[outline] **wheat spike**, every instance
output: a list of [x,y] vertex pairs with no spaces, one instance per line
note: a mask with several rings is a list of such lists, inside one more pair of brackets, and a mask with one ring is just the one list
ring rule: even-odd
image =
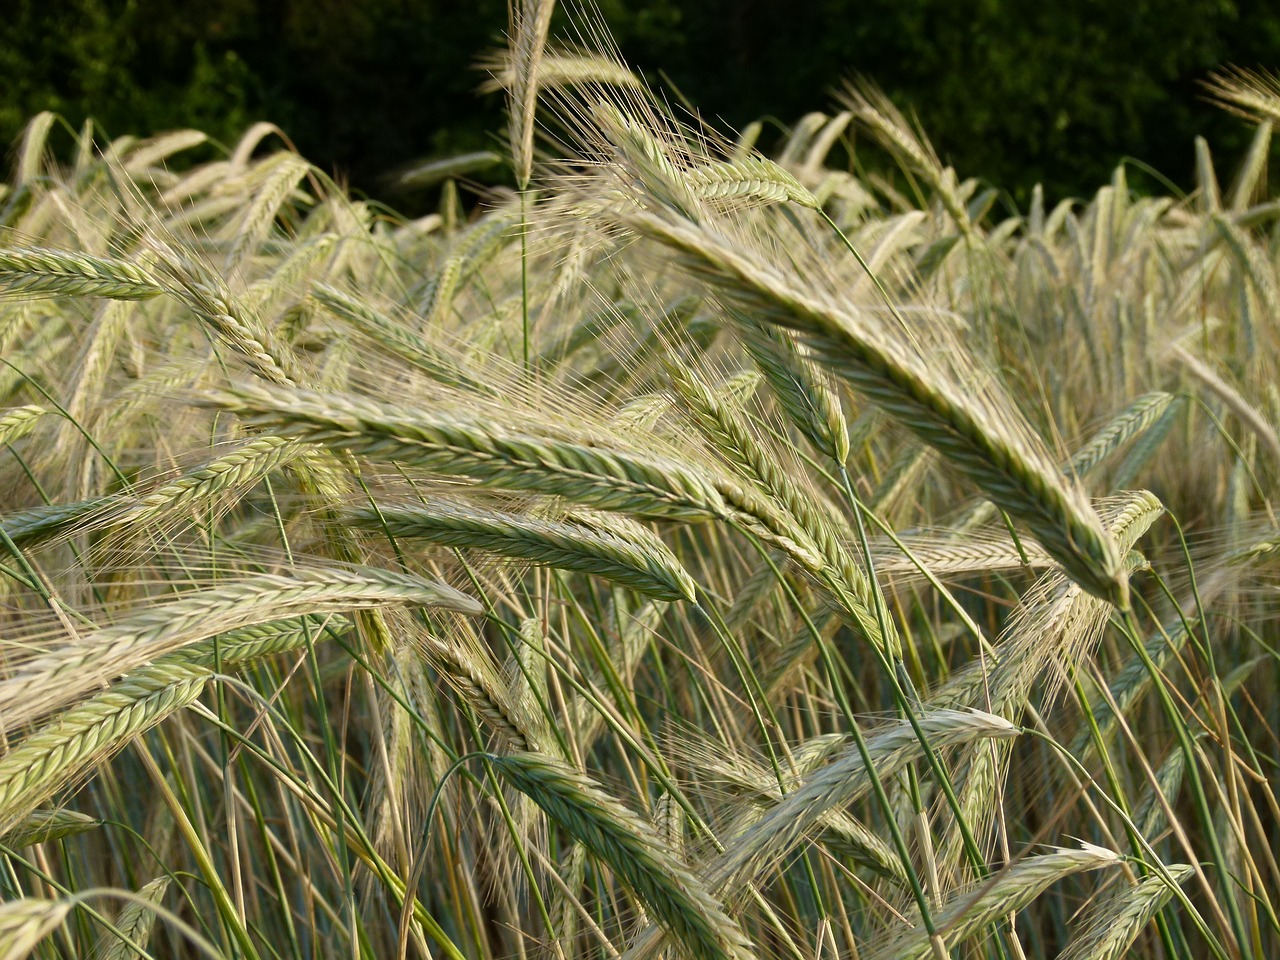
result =
[[688,574],[661,540],[640,526],[630,526],[627,531],[602,529],[599,521],[582,522],[575,516],[559,522],[486,509],[477,505],[436,499],[426,505],[386,504],[352,510],[347,515],[358,524],[372,530],[386,529],[395,539],[409,537],[458,548],[470,548],[601,577],[628,585],[643,593],[665,600],[693,599],[696,588]]
[[25,847],[57,840],[91,830],[99,826],[102,821],[75,811],[60,809],[36,809],[31,811],[17,823],[0,835],[0,844],[12,850],[19,850]]
[[705,280],[741,312],[800,331],[822,361],[893,415],[972,479],[998,506],[1025,521],[1040,542],[1073,578],[1091,591],[1125,608],[1129,586],[1115,549],[1083,495],[1063,478],[1046,452],[1032,443],[1030,434],[993,421],[990,411],[945,377],[939,377],[901,343],[880,334],[855,313],[814,291],[798,287],[792,279],[706,228],[645,212],[624,212],[625,223],[684,255],[688,269]]
[[511,785],[534,800],[548,816],[624,881],[671,937],[674,946],[695,960],[746,960],[753,955],[747,938],[695,876],[681,863],[675,860],[654,835],[653,827],[630,811],[587,775],[549,757],[526,753],[493,758],[494,766]]
[[139,679],[129,680],[70,709],[24,739],[0,761],[0,832],[12,829],[64,782],[75,777],[84,767],[105,757],[130,739],[155,725],[173,712],[188,705],[200,695],[210,674],[207,668],[189,664],[173,664],[163,668],[152,667]]
[[137,893],[137,899],[127,903],[116,918],[115,925],[125,939],[107,931],[99,940],[96,955],[101,960],[132,960],[137,956],[133,945],[146,946],[157,915],[151,906],[161,902],[171,883],[171,878],[166,876],[157,878],[144,885]]
[[0,250],[0,290],[11,295],[36,296],[72,296],[101,297],[124,300],[146,300],[157,296],[164,291],[152,276],[137,264],[94,256],[81,252],[72,253],[40,248],[10,248]]
[[[988,924],[1022,909],[1054,882],[1075,873],[1118,865],[1122,860],[1114,851],[1088,844],[1076,849],[1059,848],[1053,853],[1025,859],[998,873],[969,892],[953,897],[934,917],[934,922],[941,935],[952,944],[958,944],[979,931]],[[934,940],[922,926],[881,937],[866,955],[867,960],[928,960],[936,955]]]
[[201,401],[235,412],[256,426],[274,425],[276,433],[375,458],[394,460],[444,474],[470,478],[482,485],[556,495],[592,507],[652,517],[696,521],[731,517],[729,509],[709,478],[691,467],[663,457],[600,446],[588,437],[579,442],[501,428],[497,424],[396,406],[369,400],[304,391],[244,385],[228,391],[215,391]]
[[32,898],[19,898],[0,904],[0,960],[23,960],[33,952],[42,940],[60,926],[72,909],[73,903],[66,901],[54,901]]
[[1179,885],[1192,875],[1193,868],[1186,865],[1175,865],[1167,868],[1168,879],[1164,876],[1151,876],[1134,886],[1122,886],[1112,895],[1093,907],[1057,960],[1119,960],[1126,955],[1137,936],[1174,894],[1170,881]]
[[9,724],[20,724],[93,688],[102,679],[124,674],[157,657],[222,632],[269,622],[293,615],[373,609],[389,605],[430,605],[477,616],[484,610],[475,600],[445,585],[414,576],[370,567],[351,569],[294,569],[288,576],[261,574],[254,578],[201,591],[180,599],[158,604],[27,661],[0,684],[0,709]]
[[31,431],[42,416],[47,412],[45,408],[39,405],[32,404],[11,409],[0,413],[0,445],[14,442]]

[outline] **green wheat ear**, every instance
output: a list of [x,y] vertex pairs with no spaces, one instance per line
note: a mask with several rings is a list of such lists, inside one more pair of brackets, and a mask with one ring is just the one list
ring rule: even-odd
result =
[[670,935],[673,943],[684,955],[700,960],[746,960],[754,954],[744,934],[695,876],[657,841],[651,826],[610,796],[594,779],[546,756],[525,753],[493,758],[491,762],[507,782],[536,802],[550,818],[583,845],[587,852],[607,864],[629,887]]

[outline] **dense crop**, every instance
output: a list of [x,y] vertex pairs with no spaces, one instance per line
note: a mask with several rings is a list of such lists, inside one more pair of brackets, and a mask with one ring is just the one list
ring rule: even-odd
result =
[[[1280,101],[1264,82],[1228,79],[1219,93],[1261,119],[1253,151],[1227,192],[1200,143],[1200,189],[1188,198],[1134,196],[1120,172],[1091,199],[1001,218],[992,193],[960,179],[874,90],[848,89],[837,114],[806,116],[774,159],[674,117],[611,60],[543,49],[546,19],[529,3],[500,76],[513,91],[511,144],[520,194],[496,194],[465,223],[453,211],[406,223],[345,194],[259,125],[224,159],[174,175],[165,164],[203,139],[189,132],[95,147],[88,128],[70,165],[45,157],[51,115],[32,121],[0,203],[0,715],[8,749],[0,759],[0,955],[195,956],[699,957],[1268,957],[1280,949],[1276,574],[1280,543],[1270,499],[1280,473],[1280,262],[1263,164]],[[914,194],[828,166],[829,151],[855,124],[900,160]],[[550,160],[534,162],[534,96],[546,120]]]

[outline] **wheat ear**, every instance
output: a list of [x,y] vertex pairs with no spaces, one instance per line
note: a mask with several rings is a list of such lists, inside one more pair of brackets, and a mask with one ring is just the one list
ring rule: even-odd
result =
[[537,803],[551,819],[612,870],[640,900],[685,955],[696,960],[748,960],[753,954],[745,935],[698,879],[670,854],[654,834],[653,827],[607,793],[595,780],[563,763],[541,755],[525,753],[493,758],[494,767],[511,785]]
[[149,273],[134,263],[94,256],[80,252],[65,252],[40,248],[12,248],[0,251],[0,291],[27,296],[83,296],[127,300],[146,300],[159,295],[164,291]]
[[[1060,848],[1052,853],[1025,859],[998,873],[972,891],[955,897],[934,915],[934,924],[941,935],[952,944],[960,943],[993,922],[1021,910],[1053,883],[1075,873],[1117,865],[1122,859],[1113,851],[1086,843],[1079,849]],[[922,925],[879,939],[873,949],[864,954],[865,960],[928,960],[936,955],[933,937]]]
[[930,370],[921,359],[896,340],[879,334],[858,315],[835,301],[799,286],[792,278],[706,228],[644,211],[627,210],[620,215],[626,224],[683,255],[687,269],[704,280],[739,311],[779,325],[799,330],[815,351],[815,356],[893,415],[971,478],[997,505],[1026,522],[1039,541],[1079,584],[1122,607],[1128,606],[1128,582],[1114,546],[1082,494],[1064,479],[1048,455],[1021,432],[992,421],[989,411],[956,384]]
[[298,615],[372,609],[389,605],[433,606],[478,616],[484,610],[476,601],[447,586],[414,576],[370,567],[351,569],[295,569],[287,576],[261,574],[255,578],[200,591],[180,599],[156,605],[28,661],[0,684],[0,712],[11,726],[26,722],[41,712],[66,704],[107,678],[124,674],[159,656],[222,632]]
[[1124,886],[1095,906],[1059,956],[1057,960],[1119,960],[1127,954],[1136,937],[1175,893],[1172,883],[1181,884],[1193,874],[1193,868],[1187,865],[1176,865],[1167,868],[1168,879],[1163,876],[1151,876],[1134,886]]
[[28,433],[33,429],[40,418],[47,412],[44,407],[32,404],[14,408],[0,412],[0,444],[12,443]]
[[[705,871],[713,889],[727,897],[749,883],[791,849],[832,810],[853,801],[871,788],[871,778],[860,751],[850,745],[828,765],[816,772],[727,844],[725,852]],[[921,715],[917,720],[934,750],[979,739],[1000,739],[1018,736],[1018,728],[1004,719],[978,711],[935,710]],[[866,748],[879,778],[888,779],[921,754],[921,747],[911,726],[905,722],[892,724],[866,737]]]
[[101,825],[102,821],[84,814],[64,809],[34,809],[0,836],[0,844],[12,850],[18,850],[25,847],[57,840],[89,831]]
[[163,876],[146,883],[137,893],[137,899],[131,900],[122,908],[115,920],[115,926],[123,937],[107,931],[100,937],[94,955],[100,960],[133,960],[138,955],[132,945],[145,946],[149,938],[156,916],[153,906],[161,902],[171,883],[171,877]]
[[627,585],[650,596],[667,600],[693,599],[696,589],[691,577],[662,541],[644,528],[630,524],[624,535],[622,529],[602,529],[599,524],[575,522],[573,518],[554,521],[483,508],[477,505],[435,499],[427,504],[384,505],[350,510],[347,516],[360,526],[389,532],[394,538],[415,538],[457,548],[469,548],[600,577]]
[[699,470],[663,457],[602,446],[589,437],[578,441],[505,428],[495,424],[358,398],[255,385],[243,385],[227,391],[216,391],[200,401],[237,413],[252,424],[279,428],[273,432],[378,459],[388,459],[447,475],[467,477],[485,486],[550,494],[590,506],[651,517],[696,521],[731,518],[731,512],[711,481]]
[[20,898],[0,904],[0,960],[22,960],[30,955],[44,938],[60,926],[74,905],[67,901],[55,901],[33,898]]
[[209,676],[208,668],[189,664],[173,664],[161,669],[151,668],[143,678],[127,681],[69,710],[24,739],[0,761],[0,831],[12,828],[55,790],[89,764],[101,759],[130,739],[152,727],[173,712],[191,703],[200,695]]
[[742,332],[744,345],[769,384],[787,416],[815,448],[839,464],[845,464],[851,451],[848,427],[836,392],[813,362],[803,354],[793,338],[794,334],[769,326],[758,326],[744,316],[737,316],[737,321]]
[[491,394],[495,392],[493,388],[464,373],[456,362],[406,327],[353,296],[327,284],[318,284],[312,291],[312,296],[328,310],[401,359],[413,365],[439,382]]

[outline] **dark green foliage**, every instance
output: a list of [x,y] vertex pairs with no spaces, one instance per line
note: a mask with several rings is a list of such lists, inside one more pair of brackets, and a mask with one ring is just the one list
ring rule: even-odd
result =
[[[645,71],[659,66],[704,115],[739,127],[761,115],[792,118],[825,102],[824,92],[855,71],[876,80],[901,105],[914,108],[945,161],[1023,194],[1042,181],[1052,196],[1084,192],[1107,177],[1122,156],[1136,157],[1180,184],[1189,185],[1194,160],[1187,145],[1200,133],[1228,155],[1244,148],[1241,127],[1200,100],[1197,83],[1223,64],[1270,67],[1280,64],[1280,8],[1263,0],[1065,0],[1048,4],[1009,0],[817,0],[801,3],[761,0],[602,0],[601,12],[627,58]],[[10,0],[0,36],[0,141],[10,143],[31,113],[50,108],[77,124],[91,114],[111,133],[193,126],[229,140],[258,118],[277,122],[318,165],[349,175],[358,187],[379,191],[381,175],[407,161],[494,146],[502,120],[500,95],[477,96],[476,56],[501,43],[507,20],[504,0],[455,3],[438,0],[224,0],[210,5],[170,0]]]

